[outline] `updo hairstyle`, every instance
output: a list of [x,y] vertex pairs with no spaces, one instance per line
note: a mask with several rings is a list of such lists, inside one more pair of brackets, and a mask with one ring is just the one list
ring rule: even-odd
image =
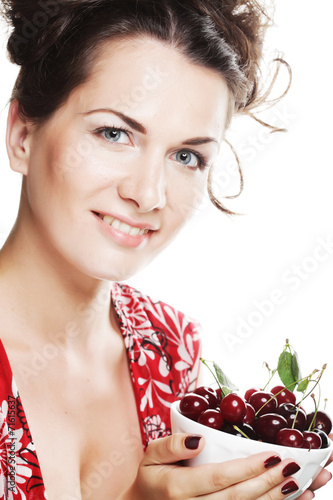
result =
[[[12,95],[12,100],[18,100],[20,115],[40,126],[58,109],[63,105],[73,90],[89,78],[102,44],[113,39],[130,38],[145,35],[167,43],[181,51],[191,62],[218,71],[225,79],[231,94],[228,124],[235,113],[251,114],[253,109],[267,100],[269,92],[262,92],[259,84],[264,35],[271,20],[257,0],[2,0],[2,12],[12,29],[7,46],[11,61],[21,67]],[[232,213],[213,196],[210,176],[208,190],[211,200],[218,208],[227,213]]]

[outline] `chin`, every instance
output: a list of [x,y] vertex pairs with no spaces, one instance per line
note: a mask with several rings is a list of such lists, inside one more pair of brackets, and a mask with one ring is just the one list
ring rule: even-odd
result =
[[68,255],[67,260],[72,268],[74,267],[81,275],[87,278],[104,281],[119,282],[132,278],[140,271],[145,268],[159,255],[160,251],[136,251],[125,249],[121,247],[115,249],[97,252],[95,252],[90,247],[87,251],[80,253]]
[[81,272],[87,276],[94,279],[103,281],[120,282],[131,278],[144,266],[133,265],[133,263],[125,262],[121,262],[117,264],[113,261],[112,263],[108,262],[107,261],[103,266],[102,261],[94,264],[85,263],[87,264],[81,267]]

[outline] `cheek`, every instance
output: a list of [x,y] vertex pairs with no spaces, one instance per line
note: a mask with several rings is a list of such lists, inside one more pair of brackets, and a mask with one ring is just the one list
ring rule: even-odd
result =
[[26,181],[27,200],[35,217],[42,218],[52,218],[53,224],[63,218],[63,214],[70,209],[70,200],[75,198],[75,192],[78,187],[80,178],[78,169],[64,161],[63,150],[55,145],[48,144],[43,147],[35,148],[34,152],[31,156],[29,171]]
[[173,180],[171,187],[169,184],[168,197],[170,201],[169,205],[171,206],[173,215],[178,222],[178,224],[184,223],[191,217],[192,217],[199,208],[206,193],[207,189],[207,182],[208,172],[204,171],[205,172],[196,171],[198,172],[189,172],[190,175],[183,175]]

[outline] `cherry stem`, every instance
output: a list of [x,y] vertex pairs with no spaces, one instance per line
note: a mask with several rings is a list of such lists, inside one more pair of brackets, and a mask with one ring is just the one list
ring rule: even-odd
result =
[[[257,416],[262,409],[271,401],[276,398],[277,394],[278,395],[286,389],[302,382],[305,380],[310,379],[309,384],[311,381],[311,377],[319,370],[315,370],[307,377],[305,377],[301,379],[286,386],[277,393],[271,398],[263,404],[261,408],[255,413],[255,417],[257,417]],[[308,395],[312,393],[314,388],[307,394],[307,395],[302,398],[300,402],[295,405],[299,407],[299,406]],[[319,381],[318,380],[316,385],[317,385]],[[268,383],[267,385],[264,387],[267,387]]]
[[250,439],[246,434],[246,433],[243,432],[240,428],[235,425],[233,425],[233,428],[242,434],[245,438]]
[[290,345],[289,340],[290,339],[286,339],[286,344],[284,350],[286,351],[288,349],[291,355],[292,353],[293,355],[293,351],[295,354],[295,352],[294,348]]
[[[312,388],[304,397],[303,395],[302,401],[306,398],[313,393],[314,389],[316,388],[320,381],[323,375],[323,374],[327,367],[327,365],[325,364],[322,369],[318,377],[317,378],[315,385]],[[317,370],[315,370],[310,376],[309,378],[312,377],[313,374],[316,373]],[[312,380],[309,381],[312,382]],[[300,404],[299,402],[298,404]]]
[[207,362],[202,358],[200,358],[200,361],[206,366],[213,376],[222,392],[223,392],[223,388],[222,388],[220,383],[217,377],[216,378],[216,374],[213,371],[209,366]]
[[317,414],[318,410],[318,406],[316,402],[314,394],[311,394],[311,396],[313,400],[315,407],[314,415],[309,426],[308,431],[312,431],[310,430],[313,429]]
[[264,387],[263,390],[264,391],[270,383],[273,378],[275,375],[277,371],[277,369],[271,370],[270,369],[267,363],[266,362],[266,366],[269,371],[270,377],[268,381]]

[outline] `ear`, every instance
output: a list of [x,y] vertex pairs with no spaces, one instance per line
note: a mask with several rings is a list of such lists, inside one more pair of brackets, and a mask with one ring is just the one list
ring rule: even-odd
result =
[[28,174],[29,167],[30,145],[31,134],[30,133],[32,129],[32,124],[20,117],[18,107],[18,102],[14,100],[11,104],[8,116],[7,124],[6,145],[11,167],[13,171],[26,175]]

